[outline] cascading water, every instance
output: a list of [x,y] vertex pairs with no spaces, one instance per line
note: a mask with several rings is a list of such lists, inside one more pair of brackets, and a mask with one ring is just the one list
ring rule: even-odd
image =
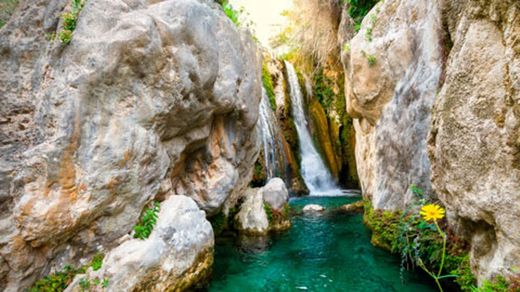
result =
[[276,164],[277,152],[277,144],[276,146],[277,136],[278,132],[275,124],[276,118],[273,112],[270,107],[268,97],[264,88],[262,88],[262,96],[260,104],[260,109],[259,124],[261,140],[263,144],[264,156],[267,179],[274,178],[277,174],[277,168]]
[[288,78],[293,115],[296,128],[300,143],[301,161],[301,170],[302,176],[312,196],[313,195],[338,195],[342,193],[335,184],[329,171],[326,167],[319,154],[314,146],[309,130],[307,126],[307,122],[304,111],[304,104],[301,90],[296,72],[292,64],[285,62]]

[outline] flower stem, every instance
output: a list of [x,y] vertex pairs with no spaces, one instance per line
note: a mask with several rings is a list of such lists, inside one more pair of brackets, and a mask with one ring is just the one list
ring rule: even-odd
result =
[[435,225],[437,229],[437,230],[443,239],[443,245],[441,261],[439,270],[436,278],[440,277],[441,275],[444,264],[445,259],[446,247],[446,242],[447,240],[446,235],[440,228],[436,220],[434,221]]

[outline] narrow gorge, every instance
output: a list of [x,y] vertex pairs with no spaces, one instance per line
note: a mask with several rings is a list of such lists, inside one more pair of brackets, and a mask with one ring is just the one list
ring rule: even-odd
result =
[[0,291],[362,291],[423,291],[520,292],[520,0],[107,0],[0,0]]

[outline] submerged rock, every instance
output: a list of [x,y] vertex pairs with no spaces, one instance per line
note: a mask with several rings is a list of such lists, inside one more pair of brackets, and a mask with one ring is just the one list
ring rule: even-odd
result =
[[[193,198],[207,214],[215,214],[225,205],[232,206],[247,187],[258,152],[255,129],[261,87],[259,58],[256,45],[249,34],[240,32],[213,0],[130,1],[88,0],[82,9],[70,44],[49,40],[49,35],[62,31],[61,14],[69,9],[69,0],[21,1],[10,21],[0,31],[0,90],[2,94],[0,120],[0,291],[18,291],[28,287],[37,279],[68,264],[78,266],[101,248],[108,252],[118,246],[117,239],[130,232],[146,204],[155,198],[165,199],[177,193]],[[164,249],[183,248],[174,237]],[[156,271],[175,268],[155,266]],[[152,250],[152,258],[162,251]],[[162,279],[167,283],[181,279]],[[194,238],[206,244],[204,237]],[[161,264],[154,260],[149,264]],[[160,272],[162,277],[170,274]]]
[[325,211],[325,209],[323,206],[315,204],[309,204],[305,206],[304,205],[303,212],[306,213],[320,213]]

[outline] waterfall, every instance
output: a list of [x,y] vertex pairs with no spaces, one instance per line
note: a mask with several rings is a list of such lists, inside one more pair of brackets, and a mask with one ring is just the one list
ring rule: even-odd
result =
[[259,125],[261,140],[263,145],[265,165],[267,178],[268,179],[275,177],[277,174],[277,142],[278,132],[276,124],[276,118],[271,108],[269,103],[269,99],[264,88],[262,88],[262,96],[260,104],[260,108]]
[[314,145],[308,128],[304,110],[304,105],[303,98],[297,75],[292,64],[285,62],[288,78],[293,116],[300,144],[301,160],[301,170],[302,176],[306,184],[310,191],[311,195],[339,195],[341,192],[335,184],[331,175],[320,156]]

